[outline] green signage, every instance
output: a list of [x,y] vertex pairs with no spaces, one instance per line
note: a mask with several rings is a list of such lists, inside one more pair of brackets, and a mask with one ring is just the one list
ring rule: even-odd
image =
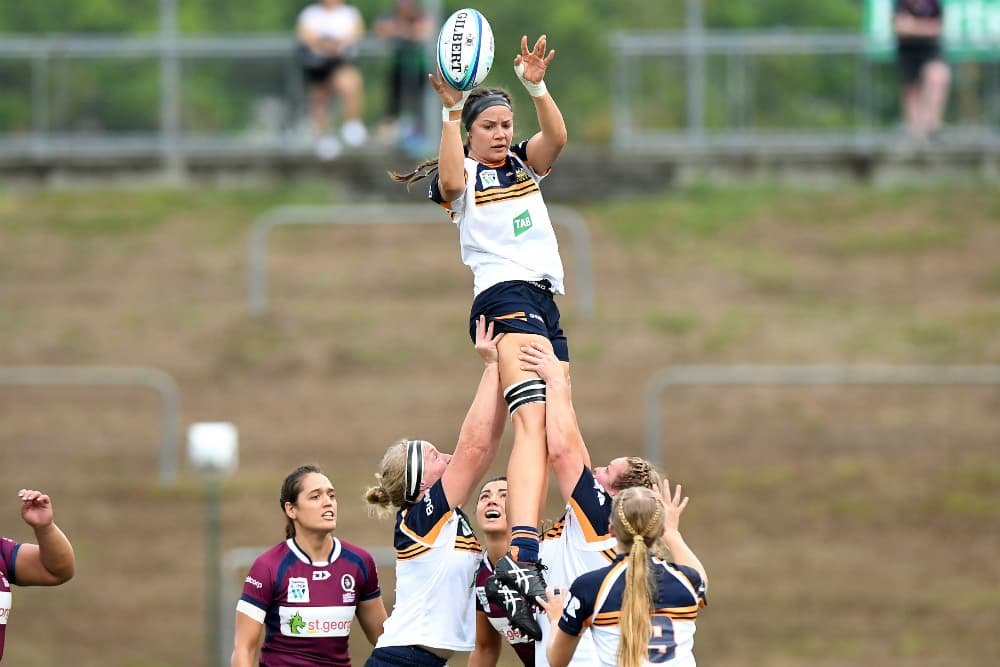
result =
[[[944,48],[949,60],[1000,60],[1000,0],[943,0],[944,26]],[[866,0],[865,13],[865,33],[867,37],[869,55],[874,59],[889,60],[895,58],[895,40],[892,26],[893,0]]]

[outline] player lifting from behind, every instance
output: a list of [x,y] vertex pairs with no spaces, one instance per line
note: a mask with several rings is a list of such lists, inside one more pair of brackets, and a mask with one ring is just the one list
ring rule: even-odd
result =
[[[696,667],[693,651],[696,618],[700,608],[706,606],[707,575],[700,561],[684,540],[679,531],[679,518],[688,502],[679,485],[671,498],[668,482],[664,482],[663,497],[655,490],[638,487],[626,489],[616,496],[612,505],[611,533],[616,539],[617,556],[611,564],[578,577],[572,584],[568,596],[564,590],[553,588],[548,601],[541,601],[553,628],[548,639],[547,656],[551,667],[564,667],[579,664],[573,652],[588,626],[603,667],[639,667],[653,663],[677,667]],[[665,546],[674,562],[665,561]]]
[[[447,85],[439,73],[428,76],[444,107],[439,157],[424,163],[408,174],[389,173],[396,181],[410,185],[431,175],[429,198],[445,208],[459,229],[462,260],[474,271],[474,297],[470,317],[470,332],[480,314],[507,335],[499,344],[500,376],[514,429],[514,439],[507,472],[511,493],[508,508],[511,536],[510,552],[496,563],[496,575],[516,587],[530,601],[544,594],[545,586],[538,558],[539,512],[545,493],[547,475],[545,433],[545,385],[534,372],[521,370],[517,357],[518,347],[533,341],[552,349],[568,370],[569,353],[554,295],[563,293],[563,268],[556,238],[539,186],[566,144],[567,134],[563,116],[542,80],[555,52],[546,52],[546,38],[543,34],[529,51],[527,37],[521,38],[520,51],[514,58],[515,71],[533,99],[540,132],[513,146],[514,118],[510,94],[500,88],[480,88],[465,94]],[[461,127],[467,130],[468,142],[463,146]]]

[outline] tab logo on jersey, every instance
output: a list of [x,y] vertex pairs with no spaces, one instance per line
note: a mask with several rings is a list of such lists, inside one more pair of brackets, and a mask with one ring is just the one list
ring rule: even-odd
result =
[[316,607],[291,607],[279,606],[279,616],[281,635],[307,638],[312,637],[343,637],[349,635],[355,611],[353,607],[332,606]]
[[308,581],[305,577],[290,577],[288,584],[288,592],[287,597],[289,602],[304,603],[308,603],[310,600]]
[[11,610],[12,600],[12,593],[5,591],[0,593],[0,625],[6,625]]
[[524,233],[530,230],[533,224],[529,211],[525,209],[525,211],[513,219],[513,228],[515,237],[519,236]]
[[483,170],[479,175],[481,184],[483,188],[495,187],[499,187],[500,185],[496,170]]

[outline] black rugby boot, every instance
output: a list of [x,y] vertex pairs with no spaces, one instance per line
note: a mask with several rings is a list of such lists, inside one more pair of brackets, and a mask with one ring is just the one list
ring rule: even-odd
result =
[[533,605],[528,602],[522,594],[498,580],[496,576],[492,576],[487,579],[484,587],[487,599],[502,610],[512,626],[528,637],[535,641],[540,641],[542,637],[541,629],[535,617]]
[[547,597],[545,591],[546,585],[542,572],[547,568],[538,561],[515,561],[510,552],[497,562],[494,569],[495,575],[500,581],[521,593],[531,604],[535,604],[537,597],[547,601]]

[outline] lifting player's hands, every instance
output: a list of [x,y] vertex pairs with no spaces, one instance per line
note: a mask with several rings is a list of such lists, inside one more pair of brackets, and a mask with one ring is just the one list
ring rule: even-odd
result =
[[547,598],[540,596],[536,597],[536,603],[541,606],[549,620],[550,626],[555,627],[562,613],[565,603],[567,592],[565,587],[557,586],[551,586],[546,589]]
[[520,369],[535,372],[540,378],[548,383],[564,378],[564,370],[561,363],[555,355],[550,345],[546,346],[537,341],[532,341],[527,345],[521,346],[518,358],[521,362]]
[[499,355],[497,348],[497,344],[505,333],[493,334],[494,324],[491,320],[487,326],[485,315],[480,315],[476,323],[476,329],[475,348],[477,352],[487,365],[492,364],[497,364]]
[[654,485],[653,491],[661,494],[664,504],[665,511],[663,529],[664,536],[673,532],[679,532],[679,518],[687,505],[689,500],[688,496],[682,496],[682,488],[680,484],[676,486],[673,495],[671,495],[669,480],[664,479],[662,491],[657,485]]
[[33,528],[42,528],[51,524],[54,519],[53,508],[49,496],[39,491],[31,489],[21,489],[18,493],[21,503],[21,516],[26,523]]
[[428,79],[431,85],[438,94],[443,106],[447,108],[455,107],[458,103],[468,97],[470,91],[459,91],[446,83],[442,74],[439,65],[434,73],[428,73]]
[[514,68],[519,77],[527,82],[537,84],[542,82],[548,65],[554,57],[555,51],[551,49],[546,56],[546,35],[541,35],[536,42],[532,50],[528,51],[528,42],[526,34],[521,40],[521,52],[514,59]]

